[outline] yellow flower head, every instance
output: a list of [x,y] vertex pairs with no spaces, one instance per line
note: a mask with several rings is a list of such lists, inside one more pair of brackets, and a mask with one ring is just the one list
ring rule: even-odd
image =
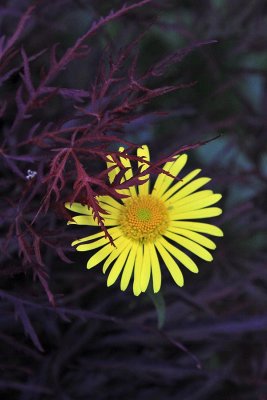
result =
[[[136,296],[146,291],[151,279],[154,292],[158,292],[161,287],[161,272],[159,258],[160,256],[177,285],[183,286],[184,280],[180,264],[194,273],[198,273],[198,268],[194,261],[182,249],[192,253],[205,261],[212,261],[212,256],[209,250],[213,250],[217,247],[214,242],[204,235],[223,236],[222,230],[214,225],[201,222],[191,222],[195,220],[219,216],[222,212],[221,208],[210,207],[219,201],[222,196],[210,190],[198,190],[209,182],[210,178],[202,177],[195,179],[201,170],[197,169],[191,172],[178,181],[174,178],[180,173],[187,161],[187,154],[176,156],[175,161],[166,163],[163,169],[169,172],[173,177],[163,173],[159,174],[152,190],[150,190],[149,174],[140,178],[148,181],[138,186],[120,190],[121,194],[128,195],[120,202],[109,196],[99,196],[98,200],[101,206],[108,214],[104,216],[104,223],[113,239],[115,247],[108,240],[103,231],[77,240],[71,244],[79,251],[87,251],[101,248],[87,261],[88,270],[104,261],[103,268],[104,273],[109,270],[107,285],[112,285],[121,274],[120,287],[124,292],[133,276],[133,291]],[[79,214],[72,219],[68,224],[98,226],[92,215],[92,209],[78,203],[65,203],[66,208]],[[130,160],[121,156],[121,162],[124,167],[128,168],[124,179],[130,179],[133,175]],[[137,155],[146,161],[150,160],[148,147],[144,145],[137,150]],[[115,178],[120,169],[117,165],[109,173],[110,184]],[[148,164],[139,162],[142,171],[148,168]],[[110,156],[108,167],[116,165]]]

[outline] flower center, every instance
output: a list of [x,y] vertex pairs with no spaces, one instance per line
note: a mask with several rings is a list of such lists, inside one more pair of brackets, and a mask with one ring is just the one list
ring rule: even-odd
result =
[[166,206],[161,200],[150,195],[146,195],[142,196],[128,198],[119,217],[119,221],[118,222],[125,236],[137,241],[154,241],[158,237],[164,233],[168,226],[169,220],[168,212]]

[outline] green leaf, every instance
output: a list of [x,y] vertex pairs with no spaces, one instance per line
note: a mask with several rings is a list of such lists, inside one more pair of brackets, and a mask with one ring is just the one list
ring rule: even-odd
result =
[[154,305],[156,309],[158,322],[158,329],[161,329],[163,326],[165,321],[166,315],[166,310],[165,301],[161,291],[158,293],[154,293],[152,289],[152,285],[150,284],[147,292]]

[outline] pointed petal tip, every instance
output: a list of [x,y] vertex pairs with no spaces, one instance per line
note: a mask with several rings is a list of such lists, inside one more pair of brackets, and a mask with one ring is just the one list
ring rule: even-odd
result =
[[[215,225],[213,225],[214,233],[213,231],[214,236],[221,237],[225,236],[224,235],[224,233],[221,228],[220,228]],[[205,233],[210,234],[209,232],[205,232]],[[216,236],[215,234],[216,232]]]
[[186,153],[182,153],[180,156],[180,158],[184,158],[185,160],[186,163],[188,159],[188,154]]
[[88,251],[85,247],[85,245],[80,245],[76,247],[76,251]]
[[87,263],[87,269],[91,269],[93,268],[98,264],[99,264],[96,260],[96,259],[92,257],[90,258],[89,259]]
[[135,296],[139,296],[142,292],[140,288],[138,288],[134,287],[133,289],[133,293]]
[[217,226],[216,225],[217,230],[216,228],[217,234],[218,237],[223,237],[224,235],[224,233],[222,229]]
[[145,144],[143,144],[143,145],[137,148],[137,155],[140,157],[144,157],[144,159],[148,161],[150,160],[150,156],[149,147]]

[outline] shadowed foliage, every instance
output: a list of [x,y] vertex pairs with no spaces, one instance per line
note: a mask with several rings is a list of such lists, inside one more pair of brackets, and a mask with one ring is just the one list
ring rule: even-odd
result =
[[[267,150],[266,115],[267,91],[267,6],[262,0],[229,2],[225,0],[177,1],[144,0],[140,2],[67,0],[44,1],[4,0],[0,6],[0,154],[1,287],[1,369],[0,388],[3,398],[25,400],[116,399],[249,400],[267,400],[266,332],[267,328],[266,215]],[[162,291],[156,295],[149,293],[135,298],[130,291],[122,293],[117,285],[108,289],[100,267],[87,272],[86,257],[69,246],[73,240],[92,233],[90,227],[67,227],[66,223],[72,216],[63,208],[66,201],[77,201],[92,207],[95,219],[111,241],[103,221],[103,212],[96,196],[105,194],[121,198],[117,190],[138,183],[148,171],[155,177],[165,163],[185,150],[189,154],[188,171],[200,167],[206,175],[212,177],[211,188],[223,194],[222,205],[224,213],[215,223],[224,230],[225,237],[218,244],[213,263],[198,262],[200,273],[195,276],[185,272],[185,288],[176,287],[166,272]],[[122,145],[128,149],[127,158],[138,162],[135,149],[143,143],[148,143],[153,158],[146,172],[136,168],[133,178],[125,182],[126,167],[112,183],[108,184],[107,156],[111,154],[121,168],[117,147]]]

